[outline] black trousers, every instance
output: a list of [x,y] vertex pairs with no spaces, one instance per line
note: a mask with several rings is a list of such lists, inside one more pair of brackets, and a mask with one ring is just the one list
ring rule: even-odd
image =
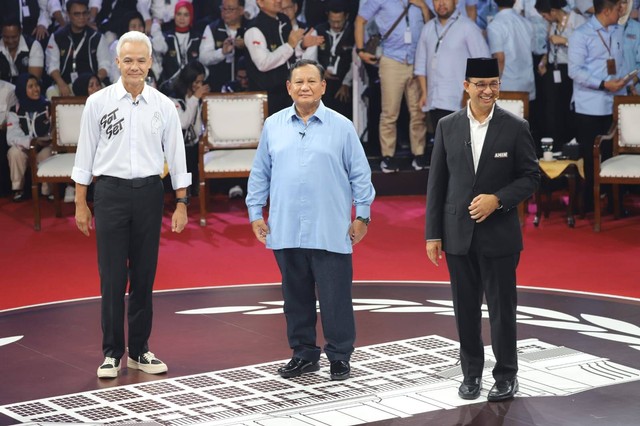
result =
[[163,185],[159,176],[129,180],[103,176],[98,178],[95,186],[94,201],[98,262],[102,296],[101,317],[103,336],[102,348],[105,356],[121,359],[125,351],[124,311],[125,303],[125,294],[129,282],[129,292],[127,316],[128,324],[128,346],[129,356],[134,358],[148,351],[148,340],[151,332],[153,311],[152,304],[152,293],[157,264],[163,208]]
[[[595,138],[599,135],[607,134],[613,120],[612,115],[601,116],[597,116],[575,113],[575,119],[576,139],[580,147],[580,153],[584,160],[584,167],[585,177],[582,194],[584,209],[587,213],[594,210],[593,188],[594,184],[593,155],[593,147]],[[612,153],[611,142],[601,145],[603,160],[611,157]],[[607,185],[604,192],[610,192],[611,188]]]
[[464,377],[481,377],[484,366],[484,345],[482,337],[482,319],[481,306],[485,295],[490,318],[491,342],[496,363],[493,369],[494,380],[507,380],[516,376],[518,370],[517,353],[516,313],[517,303],[516,278],[516,268],[519,261],[519,253],[503,257],[485,257],[480,248],[473,247],[467,255],[457,255],[445,254],[451,279],[452,296],[457,327],[460,343],[460,354],[461,366]]
[[316,300],[319,300],[322,326],[325,342],[324,351],[330,361],[339,360],[349,361],[355,339],[355,321],[353,311],[351,290],[352,286],[352,256],[348,254],[341,254],[315,249],[284,249],[273,251],[282,276],[282,288],[288,341],[295,357],[311,361],[319,360],[321,351],[316,342]]

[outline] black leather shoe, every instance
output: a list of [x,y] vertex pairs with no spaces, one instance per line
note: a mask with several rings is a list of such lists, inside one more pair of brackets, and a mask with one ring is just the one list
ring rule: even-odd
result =
[[336,361],[331,361],[330,366],[330,371],[331,375],[330,376],[331,380],[347,380],[350,376],[350,365],[349,361],[338,360]]
[[311,361],[305,360],[295,357],[293,357],[286,365],[282,367],[277,370],[279,375],[284,378],[290,378],[297,377],[303,374],[312,372],[319,371],[320,367],[318,362]]
[[519,386],[517,378],[512,378],[514,379],[497,381],[493,386],[489,392],[487,397],[488,401],[493,402],[497,402],[512,399],[517,392],[518,392]]
[[481,377],[468,377],[470,378],[465,378],[463,382],[460,386],[458,392],[458,396],[463,399],[467,400],[471,400],[476,399],[480,396],[480,392],[482,388],[482,381]]

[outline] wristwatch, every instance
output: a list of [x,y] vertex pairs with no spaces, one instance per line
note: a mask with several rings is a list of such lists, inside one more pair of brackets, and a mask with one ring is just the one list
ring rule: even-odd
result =
[[365,49],[363,48],[356,48],[355,50],[357,54],[358,54],[365,51]]
[[186,205],[184,206],[188,206],[190,204],[189,201],[189,197],[178,197],[180,198],[176,198],[176,204],[178,203],[182,203]]
[[366,225],[367,225],[367,227],[370,222],[370,218],[364,218],[359,216],[355,218],[357,219],[356,220],[360,221]]

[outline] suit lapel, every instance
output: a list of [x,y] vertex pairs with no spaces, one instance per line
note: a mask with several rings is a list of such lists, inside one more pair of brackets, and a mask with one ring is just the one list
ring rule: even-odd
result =
[[471,145],[470,128],[470,124],[469,119],[467,115],[467,108],[464,108],[463,113],[460,117],[460,122],[458,128],[460,129],[461,135],[460,141],[463,145],[463,149],[467,163],[472,173],[475,174],[472,149]]

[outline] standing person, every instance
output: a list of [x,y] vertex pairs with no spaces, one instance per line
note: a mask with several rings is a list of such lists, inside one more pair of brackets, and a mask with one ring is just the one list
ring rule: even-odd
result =
[[[577,28],[569,38],[568,57],[568,74],[573,80],[573,102],[575,110],[575,119],[576,139],[580,147],[580,154],[584,160],[585,181],[583,187],[583,204],[586,212],[592,212],[594,207],[593,190],[593,145],[596,136],[607,133],[613,121],[613,99],[615,95],[624,95],[625,78],[623,51],[623,31],[617,23],[621,13],[622,0],[594,0],[594,15],[583,25]],[[603,160],[611,156],[611,145],[602,145],[609,150],[603,153]],[[613,209],[613,203],[609,203],[609,208]]]
[[245,45],[248,51],[247,60],[247,73],[249,77],[250,91],[266,91],[268,95],[268,114],[273,114],[291,105],[286,89],[282,82],[287,80],[289,69],[295,62],[296,58],[313,59],[314,50],[307,48],[321,44],[324,40],[320,37],[307,33],[301,28],[293,30],[289,18],[282,13],[280,0],[257,0],[260,11],[257,17],[248,24],[248,28],[245,34]]
[[554,141],[553,151],[562,151],[563,144],[568,142],[574,137],[573,118],[571,108],[571,102],[573,90],[573,83],[568,74],[568,40],[573,31],[586,22],[585,18],[574,10],[566,10],[567,0],[537,0],[535,6],[538,11],[550,24],[548,39],[548,53],[544,55],[539,65],[539,71],[543,77],[544,105],[541,109],[544,113],[540,121],[545,124],[544,136],[551,136]]
[[518,390],[516,338],[516,269],[522,247],[522,236],[516,206],[536,191],[540,177],[533,141],[527,122],[496,106],[500,85],[497,59],[481,58],[468,58],[464,86],[470,98],[467,107],[440,120],[437,128],[427,191],[426,232],[426,249],[429,260],[437,266],[445,251],[450,275],[456,324],[459,336],[461,366],[464,378],[457,394],[463,399],[475,399],[481,394],[484,363],[484,349],[481,333],[482,318],[481,305],[485,294],[489,311],[492,347],[496,362],[493,372],[495,382],[488,395],[488,401],[500,401],[512,398]]
[[[316,343],[316,287],[318,292],[325,343],[324,350],[331,364],[331,380],[344,380],[350,376],[350,359],[355,339],[355,325],[352,303],[352,246],[360,242],[366,233],[375,192],[371,180],[371,171],[361,144],[352,123],[343,116],[325,107],[321,100],[326,87],[323,67],[314,61],[302,60],[293,65],[286,87],[295,104],[266,119],[249,180],[246,202],[253,231],[258,240],[273,250],[281,273],[288,341],[293,353],[292,361],[277,370],[281,377],[288,378],[319,370],[320,347]],[[269,199],[270,211],[268,223],[263,219],[263,209]],[[352,203],[355,207],[356,220],[351,219]]]
[[440,119],[460,109],[463,97],[463,91],[459,83],[464,80],[464,68],[468,57],[490,57],[488,46],[478,26],[467,17],[462,15],[456,8],[457,0],[433,0],[436,18],[429,21],[423,28],[416,50],[415,74],[419,81],[421,90],[420,105],[428,115],[434,130]]
[[95,223],[102,301],[102,321],[104,361],[96,371],[99,378],[116,378],[120,369],[120,360],[125,351],[124,314],[125,294],[129,280],[128,317],[128,353],[127,366],[151,374],[167,372],[167,366],[150,352],[148,342],[151,332],[153,310],[152,305],[152,292],[156,270],[163,210],[164,190],[160,176],[163,172],[166,158],[176,196],[176,208],[171,220],[172,232],[182,232],[187,222],[187,189],[192,179],[186,168],[182,130],[174,102],[144,82],[151,65],[151,43],[144,33],[133,31],[125,34],[118,40],[117,61],[122,77],[115,83],[89,97],[82,115],[80,135],[72,178],[76,183],[76,223],[79,230],[88,237],[92,226],[92,215],[86,200],[88,184],[96,177],[94,196]]
[[[419,104],[420,91],[418,79],[414,75],[414,62],[417,43],[424,24],[431,17],[424,0],[405,0],[399,1],[369,0],[361,3],[354,27],[354,35],[356,51],[362,61],[371,65],[379,63],[382,108],[379,125],[381,154],[383,158],[380,164],[381,171],[385,173],[394,173],[400,170],[395,154],[397,142],[397,122],[403,97],[405,97],[410,117],[409,122],[409,133],[411,149],[413,156],[412,166],[416,170],[423,170],[428,164],[425,156],[426,132],[425,115]],[[381,34],[386,34],[404,11],[406,7],[407,12],[382,44],[383,51],[380,58],[364,51],[365,27],[369,20],[374,19]]]
[[318,25],[317,30],[318,34],[324,37],[325,42],[318,47],[318,61],[325,69],[325,80],[327,84],[327,91],[324,101],[327,106],[352,120],[352,102],[351,98],[352,84],[352,53],[354,44],[353,27],[349,21],[349,17],[345,3],[335,0],[328,4],[327,21]]

